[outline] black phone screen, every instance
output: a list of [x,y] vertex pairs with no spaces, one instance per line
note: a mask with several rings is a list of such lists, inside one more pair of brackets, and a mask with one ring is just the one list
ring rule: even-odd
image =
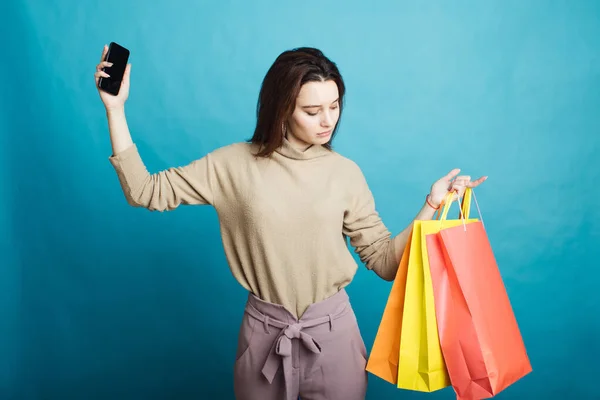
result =
[[106,61],[113,63],[112,67],[104,67],[103,70],[111,76],[108,78],[101,77],[98,84],[99,88],[114,95],[118,94],[126,67],[129,59],[130,51],[117,43],[111,42],[107,54],[105,62]]

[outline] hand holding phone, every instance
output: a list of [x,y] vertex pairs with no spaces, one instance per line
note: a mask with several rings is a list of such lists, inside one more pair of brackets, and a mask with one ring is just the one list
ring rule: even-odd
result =
[[107,108],[114,108],[123,106],[129,94],[129,78],[131,65],[128,63],[130,51],[124,47],[112,41],[109,46],[104,46],[100,62],[96,67],[95,78],[96,84],[103,102]]

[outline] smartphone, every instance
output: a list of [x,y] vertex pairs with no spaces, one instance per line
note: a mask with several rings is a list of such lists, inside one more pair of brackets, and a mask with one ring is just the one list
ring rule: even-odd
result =
[[98,83],[99,88],[113,95],[118,95],[123,77],[128,61],[130,55],[130,51],[124,47],[114,42],[111,42],[108,49],[105,60],[114,64],[110,67],[104,67],[103,71],[110,75],[110,78],[100,77]]

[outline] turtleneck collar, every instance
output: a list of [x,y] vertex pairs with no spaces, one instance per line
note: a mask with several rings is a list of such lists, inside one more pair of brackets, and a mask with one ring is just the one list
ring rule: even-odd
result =
[[282,146],[276,149],[275,152],[287,158],[299,160],[306,160],[321,157],[326,155],[331,154],[331,151],[321,145],[312,145],[304,151],[302,151],[294,147],[288,139],[284,137]]

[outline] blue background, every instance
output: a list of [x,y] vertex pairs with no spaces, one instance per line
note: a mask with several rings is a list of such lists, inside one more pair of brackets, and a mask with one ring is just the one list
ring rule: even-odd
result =
[[[3,82],[0,113],[0,399],[232,399],[232,363],[246,294],[230,275],[223,253],[215,211],[208,207],[183,207],[171,213],[153,213],[127,206],[108,158],[111,150],[104,111],[92,79],[104,44],[114,40],[131,49],[132,85],[126,113],[132,134],[150,171],[186,163],[218,147],[250,137],[255,122],[254,111],[261,80],[278,53],[297,46],[317,46],[338,63],[348,86],[347,106],[335,148],[362,166],[385,222],[395,234],[405,227],[420,208],[431,183],[456,166],[474,177],[489,175],[489,179],[477,192],[486,226],[535,371],[497,396],[502,399],[551,398],[591,399],[599,397],[600,327],[598,287],[600,246],[599,207],[600,161],[600,1],[429,1],[328,2],[228,1],[211,2],[75,1],[46,2],[9,0],[0,27],[4,42],[0,66]],[[391,285],[361,267],[349,289],[366,344],[370,350]],[[453,399],[451,388],[434,394],[406,393],[371,375],[368,399]]]

